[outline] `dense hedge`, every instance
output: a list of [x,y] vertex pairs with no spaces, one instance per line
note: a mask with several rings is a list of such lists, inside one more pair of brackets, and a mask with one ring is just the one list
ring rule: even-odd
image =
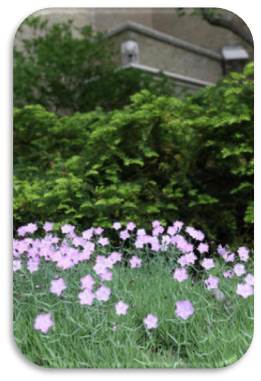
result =
[[133,96],[130,104],[121,110],[106,112],[99,109],[83,114],[77,113],[71,116],[61,117],[47,111],[40,105],[26,106],[14,111],[14,226],[30,221],[66,221],[86,226],[93,223],[107,225],[116,220],[133,220],[138,223],[145,224],[155,218],[165,221],[171,221],[178,218],[202,227],[213,236],[232,242],[236,237],[250,236],[253,218],[253,68],[250,64],[242,74],[235,72],[215,86],[205,89],[193,97],[182,100],[172,97],[157,97],[145,90]]

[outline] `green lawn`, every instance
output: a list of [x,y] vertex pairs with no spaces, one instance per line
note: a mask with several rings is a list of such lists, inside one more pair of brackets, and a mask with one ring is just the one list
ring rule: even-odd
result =
[[[233,363],[245,353],[250,345],[253,333],[253,297],[243,299],[234,292],[239,279],[224,279],[220,273],[220,288],[226,296],[225,302],[217,301],[211,292],[204,287],[202,278],[195,281],[189,280],[179,283],[171,277],[171,265],[159,256],[143,264],[142,268],[132,269],[121,264],[116,265],[113,270],[113,281],[105,282],[112,290],[111,298],[106,302],[95,301],[92,306],[80,305],[78,297],[80,290],[80,278],[90,272],[93,264],[84,262],[67,271],[57,270],[52,263],[42,263],[39,270],[31,274],[24,268],[14,274],[14,334],[17,345],[26,357],[40,366],[64,368],[143,368],[218,367],[222,367]],[[33,329],[34,318],[41,312],[51,312],[55,323],[46,335]],[[186,298],[194,304],[195,314],[187,320],[182,320],[175,315],[175,302]],[[49,292],[50,282],[56,275],[64,277],[67,287],[61,298]],[[150,312],[159,318],[159,328],[149,331],[144,328],[143,319]],[[115,303],[121,299],[129,305],[127,316],[118,316],[115,312]],[[214,274],[221,272],[223,264],[220,263],[214,270]]]

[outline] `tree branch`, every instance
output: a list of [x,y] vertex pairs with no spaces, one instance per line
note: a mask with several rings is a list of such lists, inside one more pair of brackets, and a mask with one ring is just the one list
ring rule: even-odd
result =
[[201,8],[200,12],[204,20],[205,20],[210,24],[214,26],[221,27],[229,30],[242,39],[249,45],[253,48],[253,39],[250,31],[248,27],[240,17],[231,12],[226,11],[221,9]]

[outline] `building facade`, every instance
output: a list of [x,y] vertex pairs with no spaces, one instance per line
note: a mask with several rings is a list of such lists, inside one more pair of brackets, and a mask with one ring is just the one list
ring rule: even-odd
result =
[[[47,19],[50,24],[71,19],[76,27],[91,25],[94,31],[105,32],[115,47],[115,58],[120,68],[133,68],[157,75],[161,73],[173,79],[179,87],[195,90],[203,86],[214,84],[223,77],[225,68],[230,66],[226,64],[226,57],[234,57],[228,62],[233,66],[234,62],[245,63],[253,53],[245,42],[229,30],[211,25],[192,9],[186,9],[182,16],[176,9],[140,8],[53,8],[38,11],[34,15]],[[19,44],[19,39],[23,37],[18,32],[15,43]],[[242,20],[242,28],[244,23]]]

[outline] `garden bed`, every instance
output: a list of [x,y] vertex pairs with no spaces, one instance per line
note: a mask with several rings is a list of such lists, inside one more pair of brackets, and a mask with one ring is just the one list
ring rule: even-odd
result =
[[40,366],[60,368],[131,368],[222,367],[233,363],[246,352],[251,342],[253,331],[253,253],[246,247],[232,249],[206,241],[204,233],[177,221],[167,228],[155,220],[149,233],[131,223],[124,227],[117,223],[105,231],[101,228],[91,228],[79,233],[75,227],[69,224],[61,226],[47,223],[43,226],[29,224],[19,228],[14,244],[14,334],[17,345],[26,357]]

